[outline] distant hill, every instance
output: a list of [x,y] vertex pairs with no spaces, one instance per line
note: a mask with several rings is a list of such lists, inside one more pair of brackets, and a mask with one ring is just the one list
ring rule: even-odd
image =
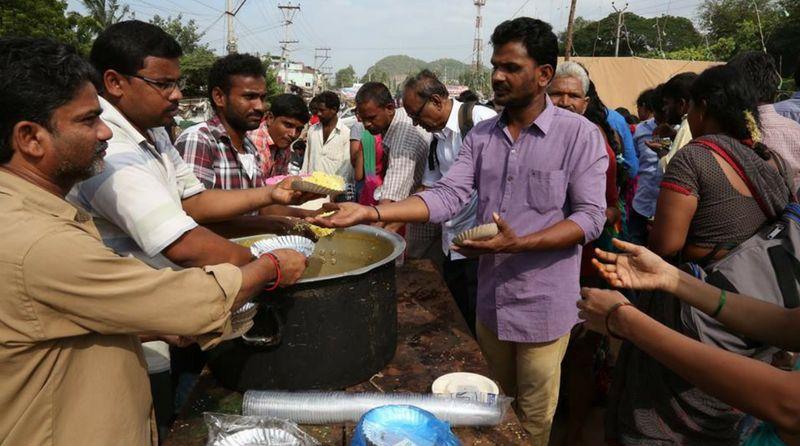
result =
[[394,55],[383,58],[370,67],[362,78],[362,81],[374,80],[386,83],[393,88],[400,84],[408,77],[426,68],[434,72],[444,81],[449,84],[458,84],[459,76],[470,69],[470,65],[454,59],[445,58],[429,62],[403,55]]

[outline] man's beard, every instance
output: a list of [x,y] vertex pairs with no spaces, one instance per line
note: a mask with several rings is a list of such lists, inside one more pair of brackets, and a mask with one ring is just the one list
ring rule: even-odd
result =
[[261,120],[261,116],[256,124],[252,124],[247,120],[247,116],[244,117],[228,112],[224,114],[227,122],[231,127],[239,132],[243,133],[249,131],[257,129],[259,127]]
[[76,166],[71,158],[64,157],[60,160],[56,175],[60,182],[69,181],[77,182],[85,180],[101,173],[105,166],[105,162],[103,158],[102,153],[106,150],[108,146],[107,142],[103,141],[98,143],[95,147],[94,155],[90,164],[85,166]]

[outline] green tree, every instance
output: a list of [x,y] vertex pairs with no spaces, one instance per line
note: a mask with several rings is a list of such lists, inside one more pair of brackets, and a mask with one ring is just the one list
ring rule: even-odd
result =
[[[798,62],[798,48],[800,48],[800,1],[794,0],[782,0],[779,4],[779,19],[774,29],[770,34],[768,38],[767,47],[769,51],[775,58],[784,75],[788,76],[793,73]],[[795,89],[800,88],[800,86],[795,86]]]
[[5,0],[0,10],[0,36],[48,37],[62,42],[74,44],[78,41],[73,27],[78,21],[68,19],[65,13],[67,5],[65,0]]
[[265,68],[265,77],[266,83],[267,97],[270,98],[276,95],[283,93],[283,86],[278,83],[278,77],[276,71],[272,68],[271,68],[269,63],[270,57],[268,54],[263,60],[264,60],[263,64]]
[[218,57],[206,48],[201,48],[183,55],[180,60],[182,76],[185,80],[185,86],[182,90],[183,95],[188,98],[199,97],[205,97],[207,93],[207,89],[208,75],[211,67]]
[[[684,60],[717,61],[723,61],[729,59],[734,52],[735,44],[734,39],[730,37],[724,37],[707,46],[701,45],[685,48],[663,54],[666,59]],[[657,54],[651,54],[650,57],[660,57],[663,55]]]
[[361,78],[361,82],[380,82],[386,85],[391,88],[392,84],[389,74],[384,71],[377,69],[371,69]]
[[100,33],[104,29],[118,22],[134,16],[131,12],[128,5],[121,5],[118,0],[80,0],[82,4],[88,12],[89,28],[96,34]]
[[149,22],[161,28],[178,41],[183,51],[183,55],[180,60],[182,75],[186,84],[182,91],[185,97],[202,97],[206,95],[208,74],[217,57],[209,48],[207,44],[203,44],[196,24],[194,20],[190,20],[184,24],[183,18],[180,14],[174,18],[168,15],[166,18],[156,15]]
[[191,18],[185,25],[183,22],[183,18],[181,14],[174,18],[170,16],[164,18],[156,14],[149,22],[161,28],[177,40],[181,47],[184,53],[191,53],[199,49],[208,49],[208,45],[200,42],[201,36],[198,31],[198,27],[195,21]]
[[704,0],[699,9],[700,24],[707,30],[709,39],[713,41],[720,38],[727,37],[734,37],[737,52],[744,50],[761,49],[761,39],[758,27],[758,21],[760,21],[765,38],[770,35],[780,21],[780,13],[778,1],[773,0]]
[[[784,75],[793,71],[797,58],[797,49],[800,45],[800,3],[796,0],[705,0],[700,7],[700,21],[702,26],[708,30],[709,41],[716,42],[722,39],[729,39],[734,43],[727,54],[720,54],[720,59],[725,60],[742,51],[762,50],[762,32],[767,51],[774,56]],[[759,30],[759,20],[761,25]]]
[[349,65],[348,67],[338,70],[335,75],[335,88],[343,88],[352,86],[355,83],[356,75],[355,71],[352,65]]
[[[664,16],[653,18],[645,18],[632,13],[625,14],[620,36],[619,55],[624,56],[641,55],[674,51],[685,48],[699,45],[702,37],[690,20],[684,17],[670,16]],[[576,19],[573,40],[574,53],[579,56],[614,56],[618,16],[614,13],[598,21],[589,21],[580,17]],[[565,37],[562,32],[561,37],[562,43]]]

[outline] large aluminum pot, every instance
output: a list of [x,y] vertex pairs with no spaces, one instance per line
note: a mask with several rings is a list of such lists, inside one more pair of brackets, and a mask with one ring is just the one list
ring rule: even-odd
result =
[[[302,279],[294,286],[263,294],[253,301],[260,304],[254,327],[242,338],[224,342],[209,352],[209,366],[218,381],[226,387],[242,391],[252,389],[339,389],[364,381],[383,368],[393,358],[397,339],[397,309],[394,260],[405,250],[405,242],[400,236],[376,227],[359,225],[319,240]],[[266,236],[262,235],[233,240],[246,245]]]

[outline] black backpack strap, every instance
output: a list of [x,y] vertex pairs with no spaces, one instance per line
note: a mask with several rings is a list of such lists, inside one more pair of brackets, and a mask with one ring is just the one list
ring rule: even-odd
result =
[[719,271],[713,271],[707,276],[705,281],[710,284],[718,288],[723,289],[729,292],[738,293],[738,291],[736,288],[724,274]]
[[800,279],[800,265],[795,257],[791,256],[782,246],[778,245],[767,249],[768,255],[783,298],[785,308],[795,308],[800,306],[800,294],[797,288],[798,279]]
[[715,244],[711,251],[703,257],[695,262],[702,267],[706,267],[713,263],[720,251],[725,250],[729,251],[737,247],[739,244],[732,242],[721,243]]
[[458,122],[462,140],[466,138],[466,136],[473,127],[474,123],[472,115],[473,110],[476,104],[475,102],[464,102],[459,111]]

